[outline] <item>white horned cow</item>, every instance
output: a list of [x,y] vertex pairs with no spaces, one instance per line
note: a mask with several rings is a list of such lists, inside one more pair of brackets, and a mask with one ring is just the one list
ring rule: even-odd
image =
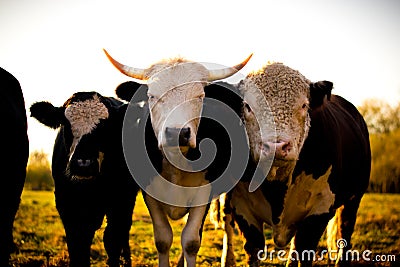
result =
[[[144,81],[147,88],[147,96],[146,101],[150,110],[151,127],[156,139],[156,145],[162,154],[162,160],[160,176],[147,178],[152,181],[144,193],[144,199],[152,219],[156,247],[158,252],[159,266],[169,266],[169,251],[172,243],[173,233],[167,217],[174,220],[182,218],[187,214],[189,214],[186,224],[182,232],[181,241],[183,255],[180,259],[178,265],[183,265],[186,259],[187,266],[195,266],[196,258],[201,242],[202,228],[209,206],[207,202],[210,197],[211,189],[197,193],[189,190],[189,194],[176,191],[176,187],[170,188],[166,181],[183,188],[200,187],[210,183],[205,170],[194,171],[182,155],[186,156],[198,146],[198,133],[205,94],[205,86],[210,82],[226,78],[234,74],[246,65],[251,56],[241,63],[235,66],[216,70],[208,70],[204,65],[179,58],[159,62],[146,69],[139,69],[126,66],[116,61],[105,51],[108,58],[117,69],[127,76]],[[130,101],[129,97],[123,97],[120,97]],[[158,195],[150,194],[149,190]]]
[[[272,227],[274,243],[279,247],[284,247],[292,240],[291,251],[300,257],[288,261],[288,265],[295,266],[300,262],[302,266],[311,265],[315,255],[307,255],[316,249],[319,240],[327,226],[328,249],[338,250],[336,239],[344,239],[347,243],[341,252],[343,256],[351,247],[351,236],[353,232],[359,203],[368,186],[371,163],[371,156],[368,129],[362,116],[352,104],[339,96],[330,94],[334,84],[328,81],[311,82],[300,73],[280,63],[272,63],[258,71],[250,74],[237,85],[244,99],[241,113],[249,138],[251,157],[244,176],[234,189],[227,194],[226,203],[225,229],[227,237],[224,250],[228,252],[222,260],[223,265],[235,266],[232,245],[232,226],[228,219],[232,216],[246,239],[245,248],[250,266],[259,266],[263,253],[265,242],[263,231],[264,223]],[[256,191],[250,192],[252,179],[258,163],[263,168],[263,162],[272,162],[270,170],[264,172],[265,179]],[[344,266],[349,263],[344,255],[337,263]],[[268,117],[273,119],[275,130],[271,131]],[[268,102],[269,110],[265,106],[262,101]]]

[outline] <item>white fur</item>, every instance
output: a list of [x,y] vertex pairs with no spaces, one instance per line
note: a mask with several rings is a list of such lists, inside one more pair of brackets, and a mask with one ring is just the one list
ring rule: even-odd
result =
[[148,89],[150,112],[152,125],[158,140],[160,148],[166,142],[163,137],[166,127],[177,128],[189,127],[191,131],[190,142],[191,147],[196,147],[196,136],[201,114],[204,95],[204,86],[206,83],[208,75],[208,70],[202,65],[198,63],[188,62],[184,62],[178,60],[174,64],[174,61],[168,63],[153,65],[149,71],[150,78],[148,82]]
[[[156,176],[146,189],[147,193],[145,199],[148,208],[152,219],[154,231],[154,236],[156,243],[162,243],[166,245],[168,249],[166,253],[159,253],[159,266],[169,266],[169,250],[172,243],[173,233],[169,222],[168,217],[175,220],[182,218],[189,213],[188,219],[181,235],[181,242],[187,266],[194,267],[197,254],[188,254],[185,249],[191,246],[192,242],[197,242],[200,246],[200,237],[199,233],[203,217],[206,211],[206,205],[191,207],[184,207],[194,203],[205,203],[209,197],[211,188],[200,190],[201,186],[209,186],[208,182],[205,178],[205,172],[185,172],[175,167],[165,159],[163,161],[163,170],[160,176]],[[182,206],[175,206],[164,203],[170,201],[176,203],[177,199]],[[189,187],[184,195],[179,187]],[[162,199],[165,201],[160,201],[152,197],[152,195]],[[170,187],[171,183],[177,186]]]
[[284,243],[293,237],[289,234],[295,234],[291,230],[294,224],[312,215],[318,215],[328,213],[335,200],[335,194],[333,194],[328,183],[328,179],[331,173],[332,165],[326,173],[317,179],[314,179],[312,175],[306,175],[304,172],[297,176],[294,183],[290,185],[286,194],[284,202],[284,207],[278,224],[273,226],[274,232],[274,236],[277,237]]
[[109,115],[107,107],[102,103],[97,95],[93,95],[93,99],[89,99],[85,101],[75,102],[66,107],[65,112],[65,116],[70,123],[73,136],[73,141],[70,150],[70,158],[73,154],[77,145],[82,137],[83,136],[92,132],[100,122],[100,119],[107,119]]

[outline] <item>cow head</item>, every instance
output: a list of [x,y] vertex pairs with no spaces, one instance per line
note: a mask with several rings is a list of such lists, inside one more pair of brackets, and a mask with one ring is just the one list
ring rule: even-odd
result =
[[[106,123],[109,119],[112,112],[112,107],[108,99],[95,92],[78,92],[71,97],[60,107],[56,107],[48,102],[38,102],[33,104],[30,109],[32,118],[34,117],[43,124],[53,129],[62,128],[62,137],[59,133],[59,138],[62,138],[61,143],[64,147],[65,155],[63,155],[67,160],[65,175],[72,180],[87,180],[96,177],[100,172],[104,154],[104,149],[102,140],[106,137],[105,134]],[[52,155],[54,157],[59,155]]]
[[[240,90],[244,96],[243,117],[249,137],[251,151],[255,160],[260,161],[273,159],[272,167],[268,177],[270,179],[287,180],[294,168],[299,155],[310,128],[310,108],[316,108],[322,104],[325,97],[330,95],[330,91],[333,83],[325,82],[312,83],[300,73],[280,63],[272,63],[256,72],[249,74],[245,80],[240,83]],[[261,109],[265,106],[264,101],[268,104],[269,110]],[[271,131],[272,127],[276,130]]]
[[[163,150],[167,148],[181,147],[182,152],[187,149],[196,147],[196,137],[201,115],[204,97],[205,97],[204,87],[208,82],[226,78],[234,74],[242,68],[247,63],[251,56],[241,63],[233,67],[224,69],[214,70],[209,70],[202,64],[185,60],[180,58],[159,62],[146,69],[138,69],[126,66],[116,61],[105,51],[108,58],[117,69],[126,75],[146,82],[147,90],[147,100],[150,110],[150,114],[152,126],[158,141],[158,147]],[[129,101],[126,96],[130,94],[128,94],[117,91],[117,94],[124,99]]]

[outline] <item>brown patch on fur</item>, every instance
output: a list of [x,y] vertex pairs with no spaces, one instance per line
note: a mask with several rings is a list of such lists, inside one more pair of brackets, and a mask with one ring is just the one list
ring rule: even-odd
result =
[[198,252],[200,247],[200,242],[195,240],[194,240],[186,243],[184,248],[186,253],[190,255],[197,255]]
[[169,252],[169,249],[170,247],[166,242],[162,241],[156,241],[155,243],[157,250],[160,254],[164,254]]

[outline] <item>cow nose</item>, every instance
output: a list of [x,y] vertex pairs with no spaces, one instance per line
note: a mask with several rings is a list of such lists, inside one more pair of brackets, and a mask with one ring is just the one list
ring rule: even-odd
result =
[[279,142],[264,142],[262,145],[262,151],[265,156],[269,158],[273,156],[278,159],[285,159],[287,160],[292,159],[293,155],[293,146],[291,142],[289,141],[281,141]]
[[274,154],[275,148],[275,143],[271,142],[267,142],[262,144],[262,152],[267,158],[271,158],[275,153]]
[[276,143],[275,152],[275,154],[276,158],[281,159],[289,159],[289,155],[291,155],[292,150],[293,146],[292,146],[291,142],[284,141],[282,142]]
[[76,162],[77,160],[77,165],[80,167],[89,167],[91,165],[92,161],[89,159],[77,159]]
[[166,143],[169,146],[188,146],[191,132],[189,127],[181,128],[176,128],[166,127],[165,133]]

